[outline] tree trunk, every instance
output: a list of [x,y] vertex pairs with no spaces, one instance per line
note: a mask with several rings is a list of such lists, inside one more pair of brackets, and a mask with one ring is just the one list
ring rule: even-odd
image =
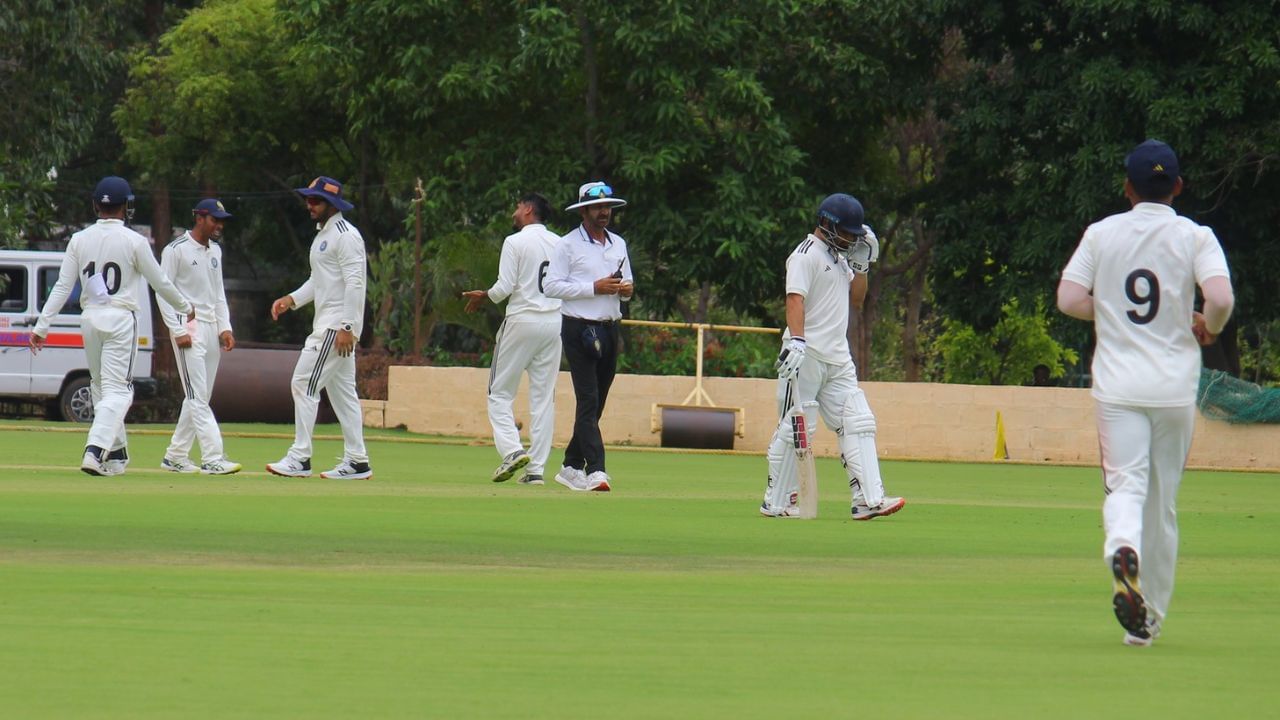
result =
[[925,284],[929,264],[927,258],[911,272],[907,295],[906,310],[902,335],[903,362],[904,378],[906,382],[917,382],[921,380],[923,361],[919,346],[919,331]]
[[602,160],[596,140],[598,131],[599,69],[594,39],[588,15],[580,4],[575,6],[574,13],[579,26],[583,48],[583,70],[586,82],[584,151],[587,162],[591,165],[593,178],[603,177],[604,171]]

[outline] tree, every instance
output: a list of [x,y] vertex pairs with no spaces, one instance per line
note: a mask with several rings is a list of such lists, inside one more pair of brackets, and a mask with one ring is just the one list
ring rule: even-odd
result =
[[1015,299],[1003,305],[1001,318],[990,330],[981,332],[966,324],[955,320],[944,321],[945,328],[938,341],[944,361],[944,382],[979,384],[1024,384],[1031,380],[1037,365],[1049,367],[1050,377],[1063,377],[1065,366],[1077,362],[1077,353],[1063,347],[1050,336],[1044,307],[1039,304],[1031,314],[1022,310]]

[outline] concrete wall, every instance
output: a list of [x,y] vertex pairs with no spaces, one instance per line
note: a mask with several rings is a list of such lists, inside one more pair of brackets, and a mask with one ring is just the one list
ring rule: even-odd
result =
[[[991,461],[995,450],[997,411],[1003,419],[1009,459],[1020,461],[1097,464],[1098,449],[1092,399],[1086,389],[867,382],[862,384],[878,422],[878,446],[883,457],[972,461]],[[486,410],[487,369],[392,366],[389,371],[389,397],[384,406],[365,401],[366,424],[394,427],[402,425],[413,432],[454,436],[491,437]],[[650,431],[651,406],[655,403],[679,404],[695,386],[692,377],[619,375],[612,387],[601,428],[607,444],[657,446],[660,436]],[[1264,425],[1234,426],[1198,418],[1190,462],[1191,466],[1280,470],[1280,427]],[[735,439],[735,449],[762,452],[776,423],[776,383],[771,379],[705,378],[703,387],[719,406],[742,407],[745,412],[745,437]],[[571,437],[574,401],[569,373],[561,372],[557,381],[555,442],[562,445]],[[836,456],[835,436],[823,426],[814,440],[817,453]],[[516,416],[528,429],[527,378],[516,399]]]

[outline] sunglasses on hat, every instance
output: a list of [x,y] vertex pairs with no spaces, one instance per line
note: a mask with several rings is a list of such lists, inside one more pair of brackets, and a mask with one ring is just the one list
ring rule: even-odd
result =
[[613,193],[613,189],[607,185],[600,185],[589,188],[584,194],[583,198],[605,198],[612,197]]

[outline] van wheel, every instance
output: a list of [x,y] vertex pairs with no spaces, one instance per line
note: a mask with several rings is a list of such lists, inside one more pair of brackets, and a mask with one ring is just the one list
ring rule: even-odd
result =
[[69,422],[88,423],[92,422],[94,415],[90,384],[90,378],[82,376],[74,379],[67,383],[59,398],[59,408],[62,419]]

